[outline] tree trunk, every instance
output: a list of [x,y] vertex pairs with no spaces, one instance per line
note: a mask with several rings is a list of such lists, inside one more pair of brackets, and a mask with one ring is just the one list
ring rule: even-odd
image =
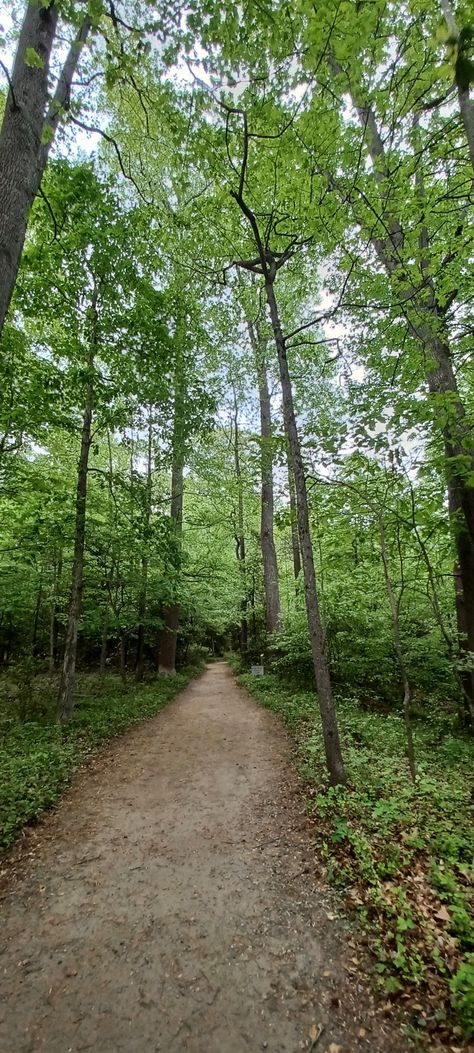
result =
[[346,780],[340,745],[337,721],[332,691],[324,634],[319,607],[309,517],[306,482],[294,409],[292,388],[285,346],[274,288],[274,275],[268,271],[265,275],[265,289],[278,357],[282,392],[285,426],[290,448],[295,480],[299,540],[303,572],[307,618],[321,717],[327,767],[329,771],[332,784],[344,784]]
[[[14,62],[0,136],[0,333],[3,327],[18,271],[29,212],[40,184],[39,156],[41,147],[44,119],[48,97],[48,82],[51,53],[57,26],[58,10],[54,3],[44,6],[39,3],[29,2],[20,34]],[[30,48],[38,57],[37,64],[29,65],[25,59]]]
[[36,657],[37,653],[38,637],[39,622],[43,592],[43,586],[41,578],[40,581],[37,594],[37,601],[35,607],[35,611],[33,628],[32,639],[32,657]]
[[411,704],[411,690],[401,643],[399,617],[399,607],[396,599],[390,574],[386,544],[384,523],[381,519],[379,523],[381,552],[385,584],[390,606],[392,625],[393,640],[403,689],[403,708],[407,747],[407,754],[412,781],[416,782],[416,766],[410,708]]
[[[181,550],[183,507],[184,463],[184,412],[185,390],[184,365],[181,347],[178,346],[175,375],[174,421],[173,426],[172,454],[171,503],[171,518],[173,523],[176,548],[174,568],[178,576],[181,562]],[[176,653],[180,611],[179,604],[175,602],[166,606],[164,612],[165,625],[160,634],[159,673],[169,675],[176,674]],[[177,337],[178,345],[181,339],[181,326],[177,322]]]
[[120,641],[119,651],[120,669],[120,677],[125,687],[127,683],[127,642],[126,631],[121,627],[119,631]]
[[287,461],[288,481],[290,505],[290,521],[294,576],[297,581],[301,570],[301,560],[299,544],[296,499],[294,474],[292,464],[292,460],[288,440],[287,441]]
[[107,610],[105,610],[103,617],[101,637],[100,667],[100,674],[101,678],[104,678],[106,673],[107,651],[108,637],[108,621]]
[[169,675],[174,675],[176,671],[176,651],[180,609],[178,604],[169,604],[164,611],[165,625],[160,634],[160,644],[158,670],[160,674]]
[[55,95],[48,110],[48,83],[51,55],[57,29],[58,9],[55,3],[44,4],[32,1],[28,5],[21,30],[9,84],[9,88],[0,135],[0,335],[3,328],[18,272],[30,210],[41,183],[52,140],[62,112],[68,108],[72,82],[81,50],[90,28],[90,20],[86,16],[76,39],[72,44],[59,78]]
[[146,483],[146,504],[144,514],[144,545],[141,563],[141,585],[138,606],[138,619],[139,617],[135,677],[136,682],[140,682],[143,678],[144,672],[145,632],[145,621],[147,601],[148,559],[149,528],[151,513],[152,483],[152,441],[153,437],[152,420],[152,411],[150,406],[148,428],[147,472]]
[[[93,351],[91,351],[88,362],[89,374],[83,420],[77,482],[76,499],[74,551],[71,588],[63,663],[59,690],[58,705],[59,718],[61,722],[67,722],[73,713],[78,633],[82,602],[87,490],[88,465],[92,434],[93,392]],[[93,309],[95,317],[95,304]]]
[[249,322],[249,330],[255,358],[258,382],[260,414],[261,458],[261,524],[260,533],[264,578],[266,631],[270,634],[278,630],[280,623],[280,606],[278,568],[273,529],[274,517],[272,434],[271,406],[266,365],[265,345],[253,325]]
[[57,659],[58,647],[59,622],[58,618],[59,608],[59,593],[62,571],[62,552],[60,551],[57,559],[54,563],[53,576],[53,592],[50,621],[49,644],[49,672],[51,675],[55,672]]
[[233,386],[234,407],[233,430],[233,440],[234,466],[238,492],[237,513],[235,528],[236,556],[240,573],[242,595],[241,604],[240,637],[240,648],[242,655],[248,651],[248,595],[245,539],[244,526],[244,512],[242,478],[240,459],[237,398],[234,384]]

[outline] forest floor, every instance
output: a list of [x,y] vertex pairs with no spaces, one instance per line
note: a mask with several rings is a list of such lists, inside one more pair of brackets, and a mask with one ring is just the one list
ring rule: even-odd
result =
[[337,917],[338,899],[320,885],[314,871],[314,848],[288,740],[278,718],[257,706],[235,682],[227,664],[215,663],[157,716],[137,726],[100,750],[94,762],[79,774],[55,811],[27,831],[7,857],[1,890],[0,1007],[0,1050],[4,1053],[79,1053],[85,1049],[105,1053],[259,1053],[296,1053],[300,1050],[334,1053],[405,1053],[410,1046],[402,1031],[373,995],[355,933]]

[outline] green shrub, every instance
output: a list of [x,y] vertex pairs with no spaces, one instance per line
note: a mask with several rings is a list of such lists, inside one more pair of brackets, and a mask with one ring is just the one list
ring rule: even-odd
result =
[[466,1038],[471,1038],[474,1034],[474,954],[469,956],[460,966],[450,982],[453,1004],[463,1025]]

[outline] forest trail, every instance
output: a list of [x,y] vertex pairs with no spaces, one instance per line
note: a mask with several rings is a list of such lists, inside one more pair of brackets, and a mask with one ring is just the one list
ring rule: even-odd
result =
[[358,956],[312,873],[312,848],[285,732],[272,714],[262,710],[236,685],[227,664],[214,664],[164,711],[115,740],[76,781],[55,812],[26,837],[24,848],[3,891],[0,960],[0,1053],[79,1053],[88,1049],[103,1053],[250,1053],[295,1053],[302,1049],[348,1053],[357,1050],[404,1053],[408,1044],[374,1005],[367,986],[350,959]]

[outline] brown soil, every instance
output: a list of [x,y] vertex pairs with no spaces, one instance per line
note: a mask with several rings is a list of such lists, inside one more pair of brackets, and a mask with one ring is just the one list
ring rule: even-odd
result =
[[104,1053],[250,1053],[296,1053],[300,1049],[349,1053],[357,1050],[384,1053],[406,1053],[409,1044],[374,1002],[350,933],[334,915],[334,904],[314,873],[314,855],[287,738],[278,720],[260,708],[236,685],[226,664],[213,664],[162,713],[124,735],[102,752],[94,766],[77,776],[73,788],[36,831],[27,834],[19,861],[11,860],[4,897],[0,965],[0,1053],[78,1053],[88,1049]]

